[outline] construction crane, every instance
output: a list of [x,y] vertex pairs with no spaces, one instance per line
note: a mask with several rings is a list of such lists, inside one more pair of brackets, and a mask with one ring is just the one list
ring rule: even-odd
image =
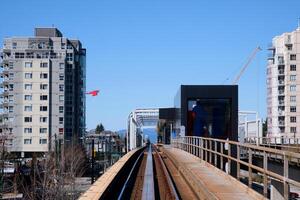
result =
[[243,74],[246,69],[254,58],[258,51],[263,50],[258,46],[252,53],[251,55],[241,70],[237,76],[234,80],[232,84],[234,85],[238,83],[239,80]]

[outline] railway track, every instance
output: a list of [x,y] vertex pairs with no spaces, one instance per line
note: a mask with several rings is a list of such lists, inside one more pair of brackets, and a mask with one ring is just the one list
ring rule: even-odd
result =
[[100,199],[115,199],[122,200],[120,199],[143,200],[168,200],[191,199],[197,199],[186,180],[183,179],[175,165],[164,153],[159,151],[159,148],[155,145],[149,145],[135,154],[135,158],[126,165],[120,173],[117,178],[118,181],[113,181],[108,188],[104,192]]

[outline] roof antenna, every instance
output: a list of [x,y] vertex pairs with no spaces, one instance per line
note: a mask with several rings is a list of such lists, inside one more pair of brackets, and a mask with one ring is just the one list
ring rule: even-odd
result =
[[297,30],[300,30],[300,16],[298,19],[298,26]]

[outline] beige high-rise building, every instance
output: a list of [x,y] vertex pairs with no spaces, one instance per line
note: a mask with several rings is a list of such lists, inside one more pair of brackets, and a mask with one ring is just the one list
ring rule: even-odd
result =
[[72,40],[65,38],[59,30],[55,28],[36,28],[34,37],[13,37],[4,39],[3,46],[1,53],[1,86],[0,103],[1,115],[0,128],[1,140],[5,139],[10,151],[29,156],[33,152],[46,152],[51,149],[53,150],[55,145],[70,142],[74,139],[80,140],[85,130],[85,63],[86,51],[82,46],[79,40]]
[[270,53],[268,56],[267,77],[267,106],[268,128],[268,135],[273,136],[285,136],[289,137],[300,136],[300,27],[297,30],[274,37],[272,43],[269,47]]

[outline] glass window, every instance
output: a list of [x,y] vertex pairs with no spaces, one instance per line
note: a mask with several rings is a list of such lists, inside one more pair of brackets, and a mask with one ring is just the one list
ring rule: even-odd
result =
[[24,117],[24,122],[32,122],[32,117]]
[[40,100],[42,101],[47,100],[47,95],[40,95]]
[[30,62],[25,62],[25,68],[32,68],[32,63]]
[[32,140],[30,139],[24,139],[24,144],[32,144]]
[[59,106],[59,113],[63,113],[64,111],[64,107],[63,106]]
[[59,101],[64,101],[64,95],[59,95]]
[[296,85],[290,85],[290,91],[296,91]]
[[32,84],[25,84],[24,86],[25,90],[32,90]]
[[296,82],[296,75],[290,75],[290,81],[294,82],[295,80]]
[[24,111],[32,111],[32,106],[30,105],[31,106],[26,106],[24,107]]
[[46,84],[40,84],[40,89],[43,90],[47,90],[48,89],[48,85]]
[[25,73],[25,79],[32,79],[32,73]]
[[296,106],[291,106],[290,108],[290,112],[296,112]]
[[32,100],[32,95],[25,95],[24,98],[24,100]]
[[40,133],[47,133],[47,128],[40,128]]
[[290,132],[292,133],[296,133],[296,127],[290,127]]
[[296,71],[296,65],[290,65],[290,71]]
[[40,122],[45,123],[47,122],[47,117],[40,117]]
[[290,60],[296,60],[296,54],[291,54],[290,56]]
[[24,133],[32,133],[32,128],[24,128]]
[[296,96],[290,96],[290,102],[296,102]]
[[290,122],[292,123],[296,123],[296,117],[292,116],[294,117],[290,117]]
[[65,68],[65,64],[64,63],[60,63],[59,65],[59,69],[63,70]]
[[40,106],[40,111],[47,111],[47,106]]
[[59,117],[59,124],[63,124],[63,120],[64,118],[63,117]]
[[60,74],[59,76],[59,80],[64,80],[64,74]]
[[60,84],[59,87],[59,91],[64,91],[64,85]]
[[47,79],[48,78],[48,74],[46,73],[41,73],[40,76],[41,79]]
[[40,63],[40,67],[43,68],[47,68],[48,67],[48,63]]
[[47,144],[47,139],[40,139],[39,143],[40,141],[40,144]]

